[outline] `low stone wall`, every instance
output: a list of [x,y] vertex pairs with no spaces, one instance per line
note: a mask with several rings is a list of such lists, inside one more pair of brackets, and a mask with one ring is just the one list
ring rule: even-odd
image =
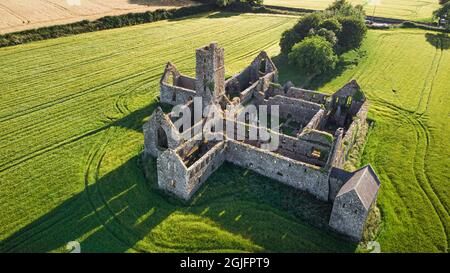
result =
[[[317,167],[293,160],[274,153],[269,152],[244,143],[228,139],[227,146],[226,160],[236,165],[249,169],[267,177],[271,178],[301,190],[307,191],[319,199],[324,201],[328,201],[328,173]],[[266,167],[271,165],[271,169]]]
[[343,145],[342,141],[343,135],[343,129],[339,128],[336,132],[334,136],[333,146],[332,147],[330,155],[328,159],[326,168],[330,170],[331,167],[342,168],[344,160],[343,155]]

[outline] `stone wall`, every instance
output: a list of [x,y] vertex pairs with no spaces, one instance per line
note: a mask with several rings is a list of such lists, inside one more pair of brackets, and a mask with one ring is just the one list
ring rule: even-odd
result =
[[328,173],[321,170],[320,168],[290,159],[277,154],[266,151],[244,143],[228,139],[227,146],[226,160],[234,164],[254,171],[258,173],[289,185],[301,190],[307,191],[319,199],[324,201],[328,201]]
[[343,144],[342,137],[343,139],[343,128],[338,128],[335,133],[333,145],[327,162],[326,167],[328,169],[332,167],[341,168],[342,168],[344,161],[344,156],[343,149],[345,148]]
[[284,96],[278,95],[275,96],[270,98],[266,100],[266,104],[271,106],[274,105],[279,105],[279,113],[280,117],[286,119],[291,118],[295,121],[305,125],[309,123],[310,121],[317,113],[322,107],[318,104]]
[[166,83],[162,83],[160,86],[160,101],[164,103],[166,103],[172,105],[184,104],[191,100],[196,96],[196,92],[194,90],[190,90],[182,87],[176,86],[171,85]]
[[240,98],[240,102],[241,104],[245,104],[253,98],[253,94],[257,89],[259,82],[259,80],[251,85],[246,89],[240,93],[239,98]]
[[352,148],[358,137],[364,137],[366,136],[360,134],[362,130],[360,130],[364,123],[366,123],[368,108],[368,102],[365,102],[359,109],[358,113],[357,113],[349,127],[346,131],[342,141],[343,144],[340,152],[341,152],[345,162],[345,160],[346,160],[349,152]]
[[[320,166],[324,166],[328,158],[329,152],[330,154],[331,143],[323,143],[311,141],[301,138],[303,137],[296,138],[286,135],[280,133],[279,147],[277,152],[282,154],[290,158],[310,164]],[[320,152],[321,156],[316,158],[313,154],[313,151]]]
[[221,166],[225,160],[226,145],[226,141],[221,141],[215,145],[205,154],[187,169],[187,176],[186,195],[190,198],[198,189],[209,177],[209,176]]
[[168,149],[157,158],[157,166],[158,184],[160,188],[164,190],[172,193],[181,198],[185,200],[191,198],[187,189],[188,181],[187,169],[183,163],[181,159],[174,150]]
[[224,55],[224,49],[220,47],[215,43],[209,44],[211,45],[200,48],[196,50],[196,74],[195,89],[199,95],[203,97],[203,104],[207,106],[211,100],[217,103],[221,96],[225,94],[225,78]]
[[326,124],[326,119],[325,110],[321,109],[313,116],[313,117],[309,122],[303,129],[304,130],[308,130],[317,129],[321,127],[325,122]]
[[189,76],[180,75],[178,78],[176,86],[178,86],[187,89],[191,90],[195,90],[195,78],[187,77]]
[[245,89],[255,82],[256,81],[251,81],[250,73],[251,67],[247,67],[246,69],[228,79],[225,83],[226,92],[227,94],[232,96],[239,95],[241,91]]
[[343,195],[337,196],[334,201],[329,223],[330,227],[338,232],[346,235],[352,240],[357,242],[361,239],[364,227],[365,222],[369,211],[365,209],[355,191],[349,191]]
[[286,96],[304,100],[312,102],[319,104],[327,105],[329,98],[330,100],[330,95],[310,90],[303,89],[301,88],[292,87],[287,91]]
[[[249,140],[249,132],[254,132],[259,136],[262,130],[264,132],[270,132],[272,138],[278,138],[278,149],[275,151],[286,157],[307,163],[312,165],[323,166],[326,164],[333,142],[334,141],[322,136],[322,132],[318,131],[312,130],[297,137],[290,136],[270,130],[270,128],[259,127],[251,124],[246,124],[238,122],[235,120],[226,120],[224,128],[228,138],[231,138],[235,140],[242,140],[246,143],[256,147],[260,148],[263,143],[268,143],[269,141],[263,142],[260,137],[259,140]],[[233,131],[234,135],[230,135],[230,130],[226,130],[227,126],[234,126]],[[321,156],[316,158],[313,154],[314,151],[320,151]],[[238,130],[238,124],[242,124],[241,128],[247,128],[247,130]]]
[[[166,148],[170,148],[174,149],[180,145],[183,141],[180,135],[167,116],[165,115],[159,106],[154,112],[147,123],[145,123],[143,127],[144,137],[144,152],[151,155],[156,157],[160,155]],[[160,147],[160,143],[164,143],[165,147]],[[163,142],[159,137],[164,137],[165,139]]]
[[341,188],[345,183],[351,177],[352,173],[338,168],[333,167],[330,172],[329,179],[329,201],[333,202],[334,201],[336,196]]

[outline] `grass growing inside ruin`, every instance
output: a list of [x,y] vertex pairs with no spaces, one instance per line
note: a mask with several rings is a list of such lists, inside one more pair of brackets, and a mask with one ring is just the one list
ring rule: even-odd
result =
[[[365,9],[366,13],[371,16],[376,15],[374,16],[418,21],[429,21],[432,16],[432,12],[439,7],[438,0],[378,0],[379,4],[374,11],[374,6],[365,3],[370,2],[366,0],[350,0],[351,3],[356,4],[365,4]],[[335,0],[264,0],[264,4],[269,5],[297,8],[320,10],[324,9]]]
[[[183,73],[194,76],[194,49],[215,40],[225,48],[226,75],[232,75],[244,67],[264,48],[271,55],[279,54],[278,42],[282,31],[292,26],[297,18],[282,16],[221,14],[182,20],[161,22],[44,41],[21,46],[0,49],[0,187],[0,252],[35,251],[63,251],[67,241],[79,240],[83,251],[355,251],[355,246],[341,240],[321,226],[327,221],[322,217],[331,208],[305,195],[248,171],[227,164],[212,176],[191,203],[185,204],[156,190],[155,163],[148,163],[149,183],[144,177],[138,156],[143,147],[142,125],[155,108],[159,79],[167,61],[173,61]],[[356,67],[317,85],[322,91],[333,92],[353,76],[360,82],[372,103],[370,114],[376,121],[362,159],[373,164],[383,182],[378,203],[384,216],[379,240],[382,251],[447,251],[449,197],[448,188],[448,103],[450,52],[431,45],[443,45],[435,34],[413,30],[371,31],[364,47],[368,54]]]

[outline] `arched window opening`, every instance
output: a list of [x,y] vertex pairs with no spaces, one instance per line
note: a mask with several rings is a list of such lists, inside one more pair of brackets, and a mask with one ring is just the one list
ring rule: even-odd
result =
[[266,72],[266,59],[263,58],[263,60],[262,58],[259,64],[259,72],[263,74],[267,73]]
[[159,127],[157,131],[157,142],[158,148],[163,149],[167,149],[168,147],[168,141],[166,133],[162,127]]
[[176,102],[176,93],[177,92],[173,91],[172,96],[172,101],[175,102]]
[[175,77],[173,73],[169,73],[168,80],[167,78],[167,83],[174,86],[176,85]]

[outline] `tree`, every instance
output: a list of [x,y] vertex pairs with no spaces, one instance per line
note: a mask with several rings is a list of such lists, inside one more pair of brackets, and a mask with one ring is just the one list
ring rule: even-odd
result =
[[293,28],[302,39],[308,36],[310,30],[313,29],[318,28],[318,27],[323,20],[323,14],[319,12],[316,12],[300,18],[296,25]]
[[298,43],[310,34],[311,29],[317,28],[322,21],[322,14],[318,13],[313,13],[300,18],[299,20],[293,28],[285,31],[282,35],[280,42],[280,46],[282,54],[287,55],[291,50],[294,44]]
[[314,75],[322,73],[330,70],[335,68],[338,59],[335,53],[334,53],[332,44],[322,37],[316,35],[316,36],[307,37],[302,41],[294,45],[291,52],[288,56],[290,63],[298,67],[303,70],[310,75]]
[[336,36],[340,35],[341,30],[342,32],[342,27],[341,23],[336,19],[338,18],[331,17],[333,18],[328,18],[323,21],[319,26],[321,28],[323,28],[332,31]]
[[294,44],[295,44],[302,40],[302,37],[296,33],[294,29],[292,28],[293,29],[289,29],[283,32],[280,42],[281,53],[285,55],[287,55],[291,50]]
[[450,1],[442,5],[442,7],[437,10],[433,12],[433,17],[436,19],[445,19],[446,21],[446,28],[450,29]]
[[450,0],[441,0],[438,2],[442,5],[443,5],[449,2]]
[[325,14],[330,14],[335,16],[346,17],[350,16],[351,17],[355,17],[363,21],[365,20],[365,13],[362,5],[356,5],[354,6],[346,0],[337,0],[331,4],[330,5],[330,6],[325,9]]
[[367,32],[367,28],[364,21],[354,17],[342,17],[338,19],[342,26],[342,30],[338,37],[338,45],[343,52],[360,47],[365,36]]
[[309,36],[313,36],[316,35],[324,38],[333,45],[333,46],[337,44],[337,38],[334,32],[330,30],[323,28],[321,28],[318,30],[311,29]]

